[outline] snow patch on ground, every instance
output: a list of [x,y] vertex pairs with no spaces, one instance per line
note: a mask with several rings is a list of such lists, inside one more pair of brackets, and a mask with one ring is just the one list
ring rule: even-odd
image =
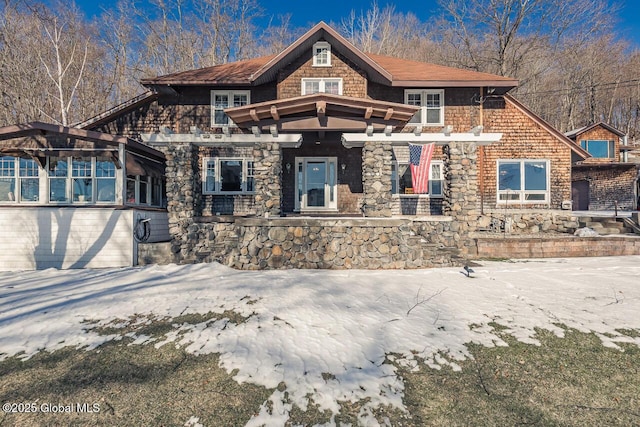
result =
[[[134,340],[132,344],[178,345],[195,354],[220,353],[220,364],[239,382],[250,382],[275,390],[248,425],[283,425],[294,404],[304,410],[312,403],[321,411],[339,412],[341,402],[367,401],[361,412],[361,423],[377,425],[372,409],[386,404],[402,409],[404,386],[391,361],[417,370],[419,358],[434,369],[460,369],[457,363],[469,356],[465,343],[473,342],[487,346],[506,346],[489,324],[494,321],[507,328],[506,332],[522,341],[536,345],[535,328],[543,328],[562,336],[564,331],[557,324],[596,334],[606,346],[616,347],[620,341],[640,345],[640,339],[621,335],[616,329],[640,329],[640,256],[622,257],[540,260],[524,262],[484,262],[469,279],[458,268],[394,271],[326,271],[296,270],[257,272],[240,272],[215,264],[94,270],[41,271],[0,273],[0,360],[13,356],[28,358],[40,350],[52,351],[69,345],[91,349],[109,340],[128,336]],[[121,327],[130,326],[125,320],[135,317],[137,324],[189,314],[220,313],[220,317],[197,324],[175,324],[173,332],[153,337],[129,332],[104,336],[90,330],[96,326]],[[231,312],[242,316],[240,321],[221,316]],[[195,416],[188,423],[199,423]]]

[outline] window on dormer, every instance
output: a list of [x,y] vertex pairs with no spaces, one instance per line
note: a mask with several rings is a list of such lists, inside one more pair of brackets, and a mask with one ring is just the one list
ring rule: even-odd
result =
[[327,42],[318,42],[313,45],[313,66],[322,66],[327,67],[331,66],[331,45]]

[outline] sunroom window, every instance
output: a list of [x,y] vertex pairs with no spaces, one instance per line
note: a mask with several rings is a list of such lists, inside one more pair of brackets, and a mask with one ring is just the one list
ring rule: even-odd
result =
[[16,185],[15,187],[16,179],[16,175],[15,158],[10,156],[0,157],[0,201],[6,202],[9,201],[15,201]]
[[92,203],[114,203],[116,199],[116,166],[111,158],[102,156],[96,157],[48,157],[47,171],[49,183],[49,201],[55,203],[77,203],[81,204]]

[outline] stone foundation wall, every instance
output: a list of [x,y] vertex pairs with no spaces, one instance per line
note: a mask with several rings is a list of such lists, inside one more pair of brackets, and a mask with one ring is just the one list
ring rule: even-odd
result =
[[468,255],[462,247],[464,242],[460,234],[452,230],[450,218],[442,217],[424,220],[351,218],[347,219],[291,218],[236,218],[234,222],[202,222],[195,224],[193,244],[188,258],[196,262],[218,261],[231,267],[247,270],[287,268],[328,269],[406,269],[457,265]]
[[553,210],[541,211],[519,210],[511,210],[505,211],[496,210],[494,211],[485,211],[484,215],[481,215],[478,220],[478,231],[488,231],[504,233],[515,235],[547,233],[572,233],[579,228],[578,217],[574,216],[569,211]]

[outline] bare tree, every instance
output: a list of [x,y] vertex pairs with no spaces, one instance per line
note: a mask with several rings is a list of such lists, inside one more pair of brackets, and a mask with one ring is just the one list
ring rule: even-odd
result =
[[441,24],[446,30],[442,33],[448,37],[442,41],[452,44],[459,51],[465,52],[469,68],[517,77],[524,71],[520,64],[528,57],[535,56],[540,57],[559,46],[569,37],[575,40],[584,40],[603,28],[609,28],[611,9],[605,0],[578,0],[569,2],[564,0],[440,0],[439,2],[446,14],[444,20]]
[[426,33],[424,24],[412,13],[407,14],[396,12],[394,5],[388,5],[381,10],[375,0],[367,11],[361,11],[358,15],[353,9],[348,16],[341,21],[340,29],[347,39],[357,47],[366,52],[391,56],[415,59],[422,57],[425,50]]

